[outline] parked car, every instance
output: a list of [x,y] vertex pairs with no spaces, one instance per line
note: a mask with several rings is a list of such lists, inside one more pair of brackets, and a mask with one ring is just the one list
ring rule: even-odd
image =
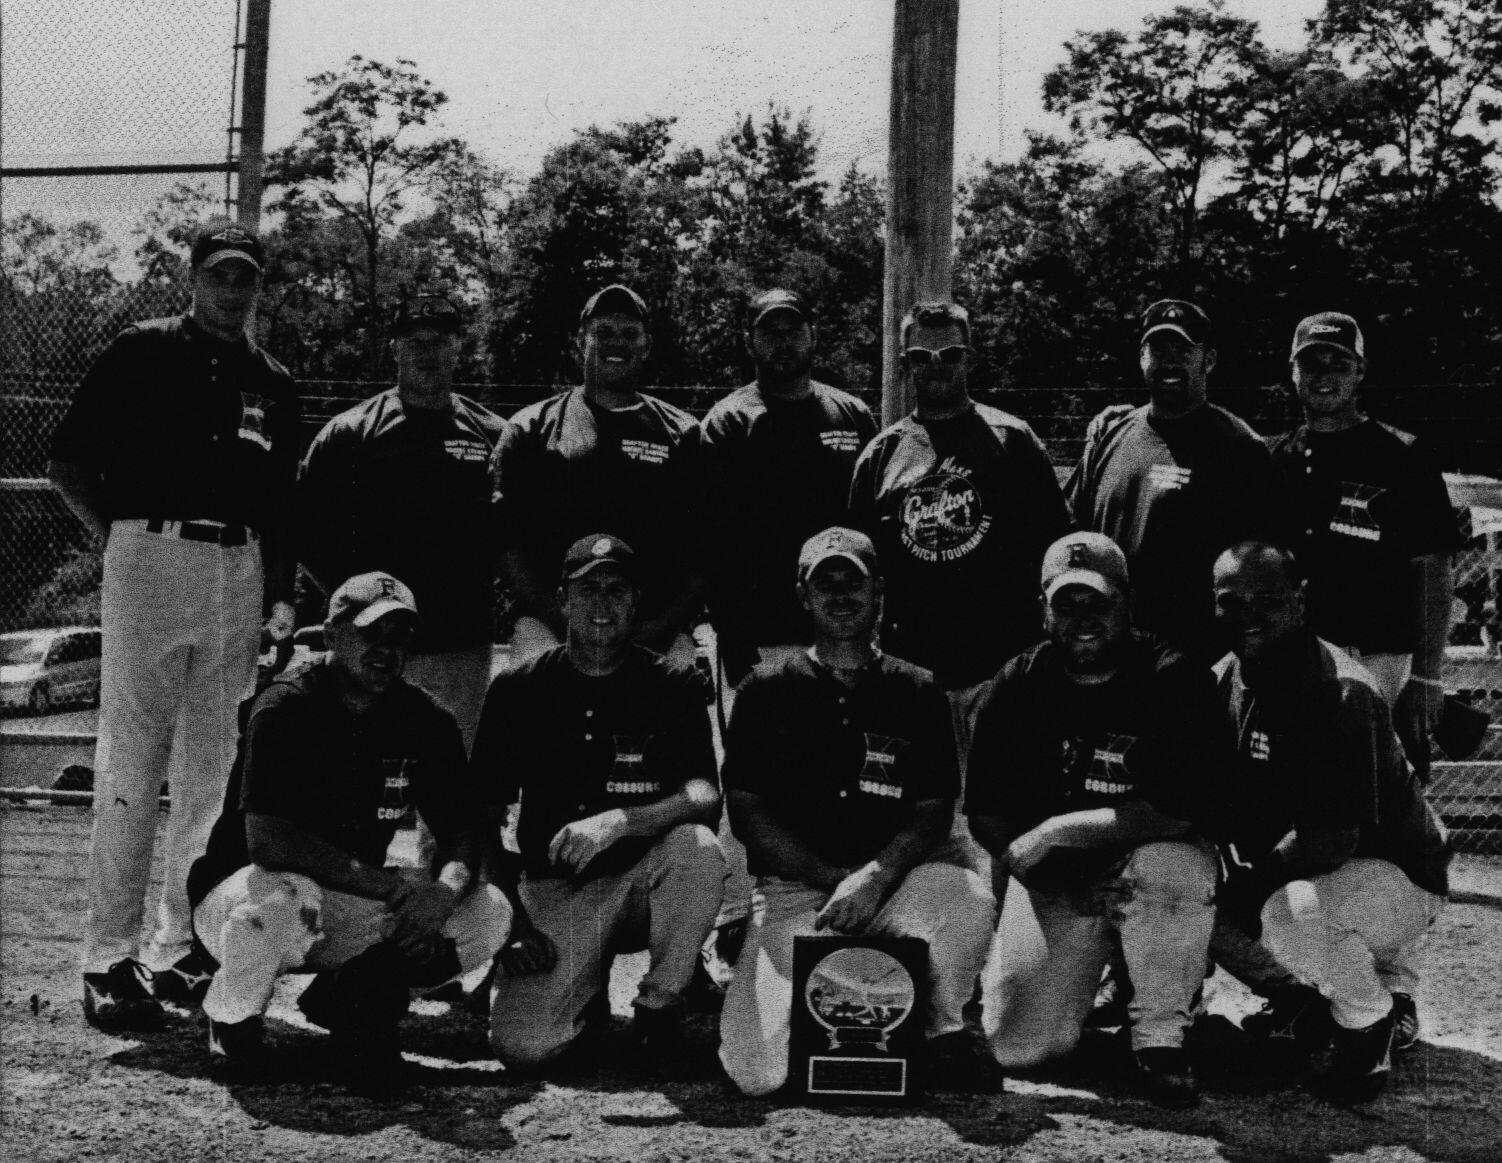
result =
[[101,679],[101,631],[96,627],[64,627],[13,632],[0,634],[0,704],[7,708],[23,708],[35,715],[48,714],[54,707],[67,703],[98,705]]

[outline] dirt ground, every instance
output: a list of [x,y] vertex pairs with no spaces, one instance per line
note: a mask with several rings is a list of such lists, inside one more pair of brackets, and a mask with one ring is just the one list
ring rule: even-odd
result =
[[[1206,1098],[1193,1112],[1165,1112],[1136,1097],[1123,1078],[1120,1041],[1102,1037],[1052,1073],[1006,1079],[1004,1094],[940,1092],[913,1109],[842,1106],[819,1110],[740,1098],[717,1074],[713,1018],[693,1018],[682,1077],[661,1080],[645,1072],[615,1039],[606,1041],[594,1072],[571,1083],[511,1083],[487,1054],[482,1020],[441,1002],[417,1002],[403,1035],[420,1080],[405,1102],[382,1105],[351,1096],[323,1079],[323,1034],[301,1021],[292,1003],[306,978],[287,978],[274,1001],[269,1030],[286,1070],[265,1082],[229,1085],[211,1075],[199,1017],[178,1012],[160,1034],[114,1038],[86,1027],[79,1004],[77,968],[87,813],[79,809],[5,807],[0,814],[0,1157],[11,1163],[50,1160],[452,1160],[500,1157],[518,1160],[1052,1160],[1400,1161],[1502,1160],[1502,859],[1461,857],[1454,902],[1435,927],[1420,1004],[1425,1040],[1400,1062],[1391,1092],[1363,1109],[1339,1111],[1305,1094],[1294,1080],[1256,1065],[1225,1022],[1206,1023],[1198,1048]],[[1236,1016],[1248,999],[1216,977],[1208,994],[1211,1012]],[[618,966],[612,1007],[626,1012],[640,958]]]

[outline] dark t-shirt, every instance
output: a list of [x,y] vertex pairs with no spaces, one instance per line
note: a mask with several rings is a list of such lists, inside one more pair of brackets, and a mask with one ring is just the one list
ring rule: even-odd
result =
[[1280,477],[1261,438],[1245,422],[1218,406],[1207,404],[1176,420],[1154,419],[1146,405],[1130,411],[1087,447],[1066,488],[1074,514],[1082,528],[1105,533],[1118,543],[1128,559],[1133,591],[1135,624],[1207,665],[1222,653],[1213,623],[1212,566],[1225,547],[1252,538],[1286,544],[1288,527]]
[[250,812],[284,819],[366,864],[380,868],[397,826],[415,809],[435,836],[445,842],[476,826],[481,813],[466,770],[462,740],[455,719],[422,691],[400,682],[358,717],[344,707],[330,662],[323,658],[279,677],[250,704],[221,814],[213,828],[205,853],[194,862],[188,877],[189,898],[195,906],[221,881],[250,862],[246,847],[245,814]]
[[488,463],[505,421],[464,397],[455,395],[446,409],[407,409],[393,387],[332,418],[315,439],[304,459],[298,485],[299,556],[327,591],[354,574],[377,569],[388,571],[412,587],[422,618],[417,649],[441,651],[490,641],[495,553],[489,516],[490,486]]
[[[488,801],[502,808],[521,799],[518,838],[524,869],[532,878],[562,875],[547,859],[551,839],[565,824],[608,810],[654,803],[675,794],[692,778],[716,783],[715,761],[702,681],[693,669],[676,666],[645,648],[631,647],[621,667],[606,676],[583,675],[573,664],[561,645],[494,679],[479,720],[471,761],[475,781]],[[634,837],[618,841],[586,866],[582,879],[625,871],[637,862],[654,842],[652,838]]]
[[1442,896],[1448,891],[1449,841],[1412,774],[1392,726],[1391,715],[1368,672],[1338,648],[1311,638],[1299,671],[1270,682],[1267,692],[1253,692],[1244,682],[1241,663],[1231,655],[1216,666],[1222,704],[1236,735],[1238,784],[1229,839],[1235,844],[1235,862],[1254,866],[1292,829],[1314,833],[1360,829],[1356,856],[1379,858],[1395,864],[1419,887]]
[[1069,528],[1069,518],[1055,475],[1041,443],[1026,423],[989,405],[975,404],[957,418],[927,422],[912,414],[881,432],[861,454],[854,472],[850,497],[851,523],[873,537],[886,581],[882,645],[887,651],[931,670],[942,688],[957,689],[989,679],[1006,659],[1037,641],[1041,632],[1038,579],[1044,549]]
[[[885,653],[849,688],[803,653],[789,659],[758,665],[739,687],[725,745],[724,785],[727,792],[755,793],[767,811],[821,859],[839,868],[857,867],[875,857],[912,819],[916,803],[956,799],[960,788],[948,703],[927,672]],[[769,872],[752,853],[748,871],[758,876]]]
[[1411,653],[1418,644],[1413,558],[1453,553],[1464,546],[1441,473],[1422,444],[1405,432],[1369,419],[1341,432],[1316,433],[1303,426],[1276,438],[1271,445],[1275,461],[1283,471],[1294,506],[1295,547],[1308,578],[1308,614],[1311,627],[1326,640],[1367,653]]
[[803,541],[815,533],[844,521],[852,470],[859,452],[875,434],[876,425],[867,406],[852,395],[816,382],[809,397],[791,401],[765,395],[754,382],[730,393],[712,408],[703,421],[703,449],[710,534],[716,547],[710,604],[711,618],[723,646],[737,648],[811,641],[811,627],[795,596],[796,560]]
[[687,413],[646,394],[636,406],[620,410],[605,409],[588,401],[579,387],[527,407],[513,416],[498,441],[491,463],[495,522],[500,546],[524,551],[543,580],[556,577],[567,549],[576,539],[591,533],[607,533],[623,539],[635,549],[642,574],[642,616],[658,615],[682,587],[689,565],[700,556],[702,489],[699,424]]

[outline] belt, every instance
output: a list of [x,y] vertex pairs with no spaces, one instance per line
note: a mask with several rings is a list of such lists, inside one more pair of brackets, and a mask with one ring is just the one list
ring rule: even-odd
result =
[[244,525],[205,520],[172,520],[160,518],[146,519],[145,528],[147,532],[189,540],[216,544],[226,547],[244,546],[255,538],[254,532]]

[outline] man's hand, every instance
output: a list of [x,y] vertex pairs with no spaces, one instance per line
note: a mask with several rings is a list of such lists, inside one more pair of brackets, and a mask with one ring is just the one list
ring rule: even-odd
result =
[[569,823],[559,830],[550,843],[548,854],[550,862],[580,874],[595,857],[627,834],[627,822],[625,812],[620,809],[613,809]]
[[509,977],[521,976],[549,971],[557,964],[556,948],[549,938],[525,919],[518,917],[506,942],[499,954],[500,966]]
[[262,652],[286,643],[290,643],[295,629],[295,613],[291,604],[285,601],[278,601],[272,604],[271,612],[264,621],[261,633],[260,648]]
[[881,908],[889,889],[889,877],[874,861],[853,870],[841,880],[815,919],[815,929],[831,929],[840,934],[857,935],[865,932]]
[[428,951],[441,936],[443,928],[453,913],[458,895],[453,888],[438,882],[404,876],[396,890],[386,898],[392,919],[392,938],[403,952],[418,957]]

